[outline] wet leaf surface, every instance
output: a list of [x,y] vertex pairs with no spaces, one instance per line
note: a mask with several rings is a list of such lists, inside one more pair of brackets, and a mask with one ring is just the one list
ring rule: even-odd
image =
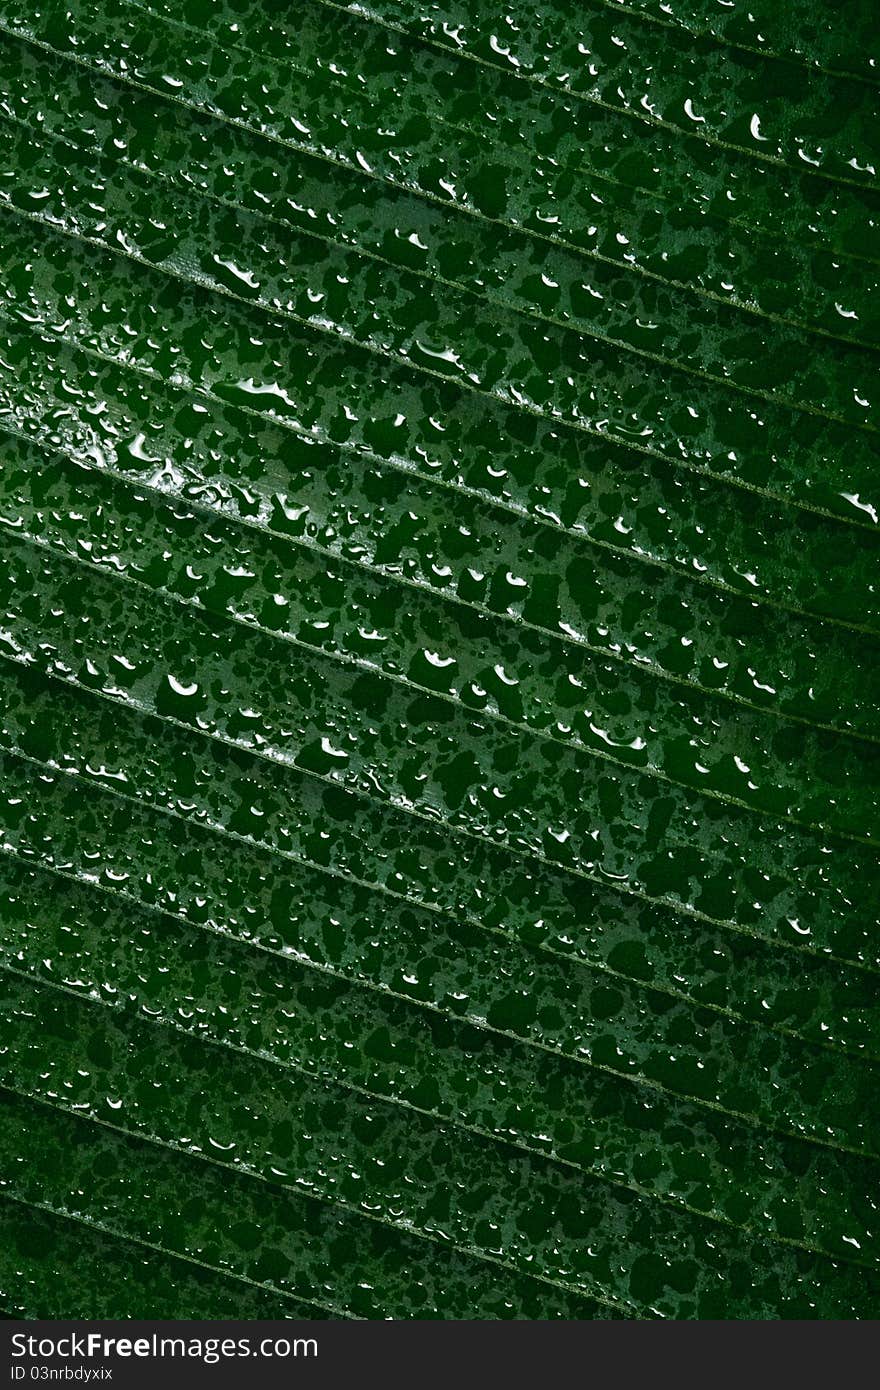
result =
[[862,1318],[877,1310],[880,1025],[878,456],[878,77],[867,4],[843,21],[803,1],[704,8],[685,0],[586,0],[575,17],[557,0],[532,13],[476,5],[225,0],[0,0],[0,1310],[29,1317]]

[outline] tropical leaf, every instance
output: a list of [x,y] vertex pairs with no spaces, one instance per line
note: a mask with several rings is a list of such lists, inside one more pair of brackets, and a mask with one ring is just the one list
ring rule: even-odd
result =
[[[61,1109],[191,1156],[204,1154],[211,1163],[277,1189],[288,1186],[424,1244],[424,1259],[437,1246],[497,1267],[505,1275],[529,1275],[540,1286],[583,1294],[631,1316],[757,1316],[770,1310],[838,1317],[877,1282],[866,1270],[742,1233],[727,1238],[723,1226],[550,1162],[511,1151],[398,1106],[364,1100],[327,1083],[299,1077],[291,1087],[280,1086],[272,1070],[248,1059],[222,1056],[223,1087],[211,1086],[219,1074],[214,1050],[140,1024],[94,1018],[94,1010],[56,993],[30,988],[19,1006],[15,982],[8,982],[3,1000],[10,1042],[0,1073],[7,1088],[31,1099],[53,1100]],[[61,1168],[60,1193],[84,1188],[71,1168],[71,1146],[58,1129],[56,1142],[66,1162],[31,1168],[16,1182],[22,1153],[45,1150],[41,1109],[28,1106],[25,1134],[8,1125],[7,1185],[17,1197],[53,1206],[52,1174]],[[102,1179],[112,1193],[118,1189],[116,1171],[131,1164],[108,1163],[112,1176],[104,1178],[91,1140],[85,1158],[90,1197],[103,1205]],[[237,1212],[223,1177],[224,1206],[214,1213],[211,1230],[223,1223],[220,1211]],[[160,1205],[167,1224],[170,1195]],[[197,1172],[198,1192],[204,1194],[204,1176]],[[46,1040],[53,1046],[48,1076]]]
[[[383,260],[470,288],[506,303],[531,305],[542,317],[565,319],[573,310],[569,297],[588,270],[615,283],[601,262],[644,274],[649,284],[630,283],[629,293],[663,293],[651,285],[685,285],[698,297],[731,302],[763,318],[786,324],[804,322],[838,340],[871,343],[877,340],[876,314],[871,310],[878,289],[863,258],[853,260],[833,241],[834,254],[819,255],[809,240],[816,230],[808,220],[789,229],[798,236],[776,241],[750,234],[720,208],[709,214],[704,204],[689,215],[677,189],[665,216],[656,191],[640,190],[603,175],[589,194],[586,176],[558,187],[555,217],[539,216],[547,191],[530,215],[520,201],[506,212],[522,230],[476,215],[468,203],[414,196],[399,184],[381,185],[364,170],[346,170],[302,152],[294,164],[281,151],[237,125],[213,119],[182,103],[170,104],[146,89],[109,82],[55,54],[23,47],[0,34],[5,114],[36,131],[45,131],[87,152],[106,151],[118,163],[148,172],[188,191],[197,190],[227,205],[358,248]],[[724,363],[727,368],[748,372],[754,365],[749,360]],[[800,282],[797,304],[787,291],[791,280]],[[599,314],[600,302],[592,295],[585,307]],[[858,318],[843,307],[858,299]],[[842,210],[837,208],[831,231],[837,231]]]
[[[115,361],[108,352],[106,320],[97,303],[97,341],[85,323],[81,337],[88,347],[71,355],[65,343],[45,343],[25,328],[13,325],[0,339],[7,363],[26,381],[0,408],[6,421],[52,447],[69,440],[80,457],[101,463],[109,450],[138,478],[210,498],[218,482],[221,502],[232,491],[237,507],[297,534],[310,533],[312,496],[287,493],[288,475],[273,446],[318,465],[327,454],[312,454],[312,445],[343,445],[349,479],[352,458],[393,455],[395,473],[413,472],[431,447],[431,433],[440,440],[436,467],[446,485],[438,495],[413,484],[414,500],[442,509],[446,544],[439,554],[419,512],[405,505],[409,492],[399,481],[391,484],[399,524],[384,533],[384,491],[371,486],[364,520],[354,512],[348,529],[360,532],[372,516],[386,537],[378,555],[400,567],[400,550],[413,571],[412,551],[426,553],[430,587],[453,590],[468,603],[547,629],[568,642],[616,657],[706,692],[719,691],[753,707],[777,707],[801,720],[875,739],[873,715],[879,683],[875,643],[835,628],[820,636],[810,624],[791,626],[787,614],[769,616],[761,606],[655,573],[629,557],[582,552],[549,526],[511,522],[473,504],[486,494],[483,479],[507,470],[492,446],[495,437],[505,440],[511,467],[520,468],[525,490],[551,493],[551,487],[528,473],[529,451],[518,448],[499,421],[499,435],[487,432],[486,412],[429,384],[405,380],[408,392],[388,391],[381,420],[350,421],[333,394],[342,379],[354,386],[360,366],[365,390],[375,364],[346,357],[341,362],[305,340],[294,358],[305,382],[301,399],[275,382],[281,363],[266,362],[266,378],[234,380],[207,365],[199,373],[199,391],[185,371],[181,344],[169,343],[176,391],[157,417],[151,387],[168,364],[150,325],[144,325],[145,362],[132,370],[133,327],[126,319]],[[218,468],[222,455],[200,470],[202,452],[218,453],[231,426],[200,398],[213,402],[255,400],[237,416],[236,440],[246,433],[253,438],[254,463],[240,459],[235,477]],[[421,431],[413,424],[407,458],[399,454],[388,435],[408,422],[403,407],[429,411]],[[182,313],[180,286],[165,282],[165,300],[149,308],[157,330],[172,308]],[[192,334],[230,333],[229,314],[221,307]],[[537,441],[557,478],[571,480],[549,449],[551,438]],[[83,417],[72,417],[63,403],[74,396],[93,407]],[[460,487],[467,466],[474,483],[463,500]],[[61,325],[64,300],[59,292],[52,324]],[[254,334],[241,325],[240,347],[246,352]],[[311,489],[322,486],[315,469],[304,469]],[[285,356],[290,352],[289,329],[278,328]],[[700,641],[701,630],[713,633],[709,651]],[[28,240],[20,253],[30,259],[34,245]],[[36,304],[21,313],[32,321]],[[373,394],[391,385],[385,376]],[[135,314],[127,291],[128,317]],[[268,435],[256,422],[267,420]]]
[[846,25],[800,1],[705,11],[688,0],[586,0],[575,17],[557,0],[528,15],[487,5],[186,0],[0,0],[0,1013],[0,1309],[18,1317],[865,1318],[878,1306],[880,803],[877,350],[880,339],[876,74],[867,6]]
[[196,1260],[184,1260],[119,1237],[32,1205],[5,1199],[0,1206],[0,1286],[4,1316],[18,1318],[62,1317],[74,1303],[81,1318],[138,1319],[148,1307],[156,1318],[176,1318],[184,1306],[193,1318],[314,1319],[347,1316],[339,1310],[327,1311],[315,1303],[298,1302],[262,1288],[257,1282],[231,1279],[227,1270],[213,1272]]

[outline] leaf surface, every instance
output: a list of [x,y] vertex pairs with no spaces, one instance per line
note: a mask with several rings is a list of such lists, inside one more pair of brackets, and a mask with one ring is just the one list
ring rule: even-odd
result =
[[544,1],[536,12],[476,4],[250,0],[0,0],[0,1312],[27,1318],[863,1319],[878,1302],[880,687],[878,80],[868,5],[817,12],[804,0],[700,7],[687,0]]

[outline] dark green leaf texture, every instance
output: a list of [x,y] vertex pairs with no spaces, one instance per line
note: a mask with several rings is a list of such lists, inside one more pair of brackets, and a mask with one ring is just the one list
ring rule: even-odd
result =
[[156,1317],[177,1318],[183,1306],[193,1318],[314,1319],[346,1315],[340,1310],[327,1311],[318,1304],[286,1299],[251,1282],[239,1282],[204,1268],[199,1259],[191,1263],[111,1235],[32,1205],[4,1199],[0,1209],[0,1292],[4,1316],[19,1318],[62,1318],[70,1309],[71,1289],[75,1289],[78,1316],[137,1319],[148,1306]]
[[537,11],[489,5],[198,0],[0,0],[0,1312],[35,1317],[851,1319],[875,1316],[880,1294],[880,883],[880,688],[878,80],[867,4],[848,19],[803,0],[719,7],[649,0],[545,0]]

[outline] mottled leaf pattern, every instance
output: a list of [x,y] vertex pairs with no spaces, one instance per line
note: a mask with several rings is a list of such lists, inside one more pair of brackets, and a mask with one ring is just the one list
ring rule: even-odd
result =
[[867,3],[848,17],[807,0],[709,6],[690,0],[544,0],[538,11],[410,0],[268,0],[0,0],[0,1312],[33,1317],[850,1319],[875,1316],[880,1290],[880,883],[880,562],[877,409],[880,279],[876,38]]

